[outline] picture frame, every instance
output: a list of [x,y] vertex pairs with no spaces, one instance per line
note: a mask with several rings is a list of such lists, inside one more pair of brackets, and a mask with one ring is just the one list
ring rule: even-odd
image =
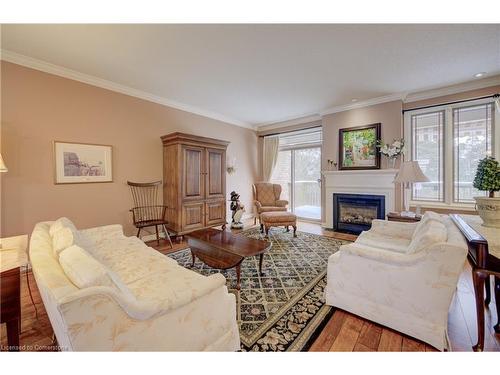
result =
[[112,157],[113,147],[109,145],[71,142],[57,141],[53,141],[54,165],[54,184],[100,183],[113,182]]
[[380,169],[381,163],[380,153],[377,146],[381,138],[381,122],[362,126],[339,129],[339,170],[359,170]]

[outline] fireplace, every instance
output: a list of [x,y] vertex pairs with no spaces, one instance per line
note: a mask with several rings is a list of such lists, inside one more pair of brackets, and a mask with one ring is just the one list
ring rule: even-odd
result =
[[341,194],[333,193],[333,228],[338,231],[356,234],[360,233],[371,228],[371,221],[374,219],[384,219],[385,215],[385,196],[381,195],[351,194]]

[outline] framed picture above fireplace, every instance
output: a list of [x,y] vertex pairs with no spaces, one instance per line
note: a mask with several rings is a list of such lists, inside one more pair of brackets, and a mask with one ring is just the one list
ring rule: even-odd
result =
[[381,122],[363,126],[339,129],[339,170],[346,170],[380,169],[380,153],[376,146],[381,139]]

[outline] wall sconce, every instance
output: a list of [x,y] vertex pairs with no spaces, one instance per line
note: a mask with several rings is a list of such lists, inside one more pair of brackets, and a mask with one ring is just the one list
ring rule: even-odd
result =
[[227,167],[226,169],[228,174],[231,175],[235,173],[236,171],[236,158],[234,157],[230,158],[228,158],[227,163]]

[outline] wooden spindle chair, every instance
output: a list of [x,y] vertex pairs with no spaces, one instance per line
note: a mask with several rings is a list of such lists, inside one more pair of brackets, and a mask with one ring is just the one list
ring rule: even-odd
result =
[[148,227],[154,226],[156,230],[156,235],[158,246],[160,242],[158,226],[162,227],[169,242],[172,249],[173,245],[170,236],[166,227],[167,221],[165,218],[166,210],[166,206],[159,204],[160,188],[162,184],[162,181],[158,181],[147,183],[138,183],[127,181],[131,191],[134,203],[134,207],[130,211],[132,212],[134,225],[138,229],[137,236],[138,238],[142,229]]

